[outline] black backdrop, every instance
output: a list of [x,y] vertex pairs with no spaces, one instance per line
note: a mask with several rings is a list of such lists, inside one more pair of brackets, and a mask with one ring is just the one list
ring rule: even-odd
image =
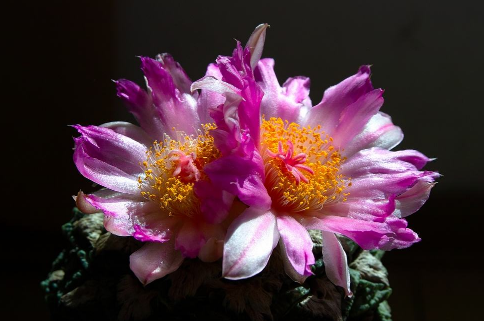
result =
[[360,64],[373,64],[373,85],[386,89],[384,109],[405,132],[405,139],[399,148],[413,148],[438,159],[428,167],[444,174],[427,204],[409,220],[410,226],[419,233],[424,241],[408,249],[388,253],[384,260],[389,270],[394,292],[390,300],[395,320],[478,320],[479,304],[482,300],[482,267],[476,262],[482,251],[480,244],[484,221],[479,199],[483,196],[482,109],[484,23],[482,2],[467,0],[458,2],[433,0],[425,1],[261,1],[153,1],[132,1],[42,1],[20,2],[4,11],[2,22],[2,60],[3,78],[9,86],[2,86],[2,154],[5,177],[2,186],[1,246],[2,320],[48,320],[49,314],[44,305],[39,283],[47,274],[52,261],[64,245],[59,229],[70,217],[70,209],[74,205],[71,196],[79,190],[93,191],[91,184],[78,174],[72,161],[72,137],[77,134],[68,124],[96,124],[116,120],[133,120],[117,97],[111,79],[126,78],[142,83],[142,76],[136,56],[170,52],[183,66],[194,81],[203,76],[207,65],[219,54],[230,54],[236,39],[245,42],[255,26],[263,22],[270,23],[264,55],[276,59],[276,71],[281,82],[290,76],[303,75],[311,77],[311,97],[314,103],[319,102],[325,88],[356,72]]

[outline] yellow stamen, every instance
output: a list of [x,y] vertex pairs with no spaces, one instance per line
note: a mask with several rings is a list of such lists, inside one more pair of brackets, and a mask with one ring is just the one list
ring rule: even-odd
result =
[[[322,131],[320,126],[312,127],[308,126],[302,127],[295,123],[284,122],[280,117],[262,121],[261,130],[261,142],[262,152],[265,162],[266,179],[265,185],[273,201],[273,207],[280,211],[291,212],[300,212],[308,210],[317,210],[322,208],[324,204],[340,200],[345,200],[349,193],[344,193],[345,188],[350,185],[349,179],[340,174],[340,166],[346,160],[332,144],[333,139]],[[280,142],[285,151],[293,145],[293,155],[304,154],[305,158],[303,165],[308,167],[314,172],[303,171],[307,181],[297,181],[293,173],[289,172],[285,162],[281,158],[270,156],[278,153]]]
[[[152,146],[147,152],[147,159],[140,164],[144,169],[144,176],[138,178],[139,187],[141,191],[141,195],[147,199],[158,202],[160,208],[166,211],[171,215],[176,215],[180,214],[191,216],[198,211],[199,205],[198,200],[194,194],[193,188],[195,180],[207,178],[202,169],[208,163],[219,157],[220,153],[214,145],[210,131],[217,127],[213,124],[205,124],[197,137],[185,135],[184,133],[178,133],[179,139],[175,140],[166,136],[162,142],[155,141]],[[183,177],[179,174],[174,175],[174,171],[179,167],[179,154],[185,155],[185,159],[190,159],[190,167],[186,167],[193,171],[197,171],[197,175]],[[191,180],[186,179],[191,176]]]

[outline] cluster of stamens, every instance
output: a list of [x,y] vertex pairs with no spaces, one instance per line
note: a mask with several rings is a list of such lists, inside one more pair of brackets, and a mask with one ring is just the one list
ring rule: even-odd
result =
[[160,208],[168,212],[169,215],[175,215],[180,214],[191,216],[198,211],[199,206],[198,199],[195,197],[193,189],[195,182],[206,177],[202,169],[208,163],[219,157],[219,152],[213,143],[213,138],[209,132],[217,127],[213,124],[205,124],[197,137],[189,136],[179,132],[176,140],[166,136],[162,142],[155,141],[152,146],[147,152],[147,159],[141,164],[144,169],[144,175],[138,178],[139,187],[141,191],[141,195],[146,198],[159,203]]
[[309,126],[303,127],[295,123],[284,122],[281,118],[272,118],[261,122],[261,142],[265,164],[266,178],[265,185],[273,201],[273,207],[281,211],[300,212],[308,210],[319,210],[325,204],[339,200],[345,201],[348,194],[343,192],[345,188],[351,184],[349,178],[344,177],[339,172],[344,159],[332,144],[332,138],[321,131],[321,126],[313,128]]

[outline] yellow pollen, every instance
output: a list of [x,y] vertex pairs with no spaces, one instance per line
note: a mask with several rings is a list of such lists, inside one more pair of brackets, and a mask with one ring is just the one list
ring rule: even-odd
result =
[[191,216],[198,211],[199,206],[198,201],[194,194],[193,188],[194,184],[197,180],[207,178],[203,171],[203,167],[220,156],[218,149],[214,145],[214,141],[209,132],[217,127],[213,124],[204,124],[202,130],[199,130],[199,135],[195,137],[178,132],[179,139],[175,140],[165,135],[163,142],[155,141],[150,149],[146,153],[147,159],[139,164],[144,168],[144,175],[138,178],[139,187],[141,191],[141,195],[147,199],[158,202],[160,208],[168,212],[169,215],[176,215],[180,214]]
[[[279,118],[271,118],[267,120],[263,119],[261,127],[261,141],[262,153],[265,162],[266,180],[265,184],[273,202],[273,207],[282,212],[301,212],[309,210],[319,210],[326,204],[340,200],[345,201],[349,193],[344,193],[345,188],[350,185],[350,178],[344,177],[340,172],[340,167],[345,160],[340,153],[332,144],[333,139],[323,132],[320,125],[313,127],[309,126],[303,127],[295,123],[290,123]],[[300,179],[301,173],[304,179]]]

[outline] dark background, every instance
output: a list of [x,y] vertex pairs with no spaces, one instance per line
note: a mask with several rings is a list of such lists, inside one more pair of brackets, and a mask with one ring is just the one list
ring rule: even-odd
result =
[[1,228],[2,320],[48,320],[49,316],[39,284],[47,275],[51,263],[64,244],[60,231],[61,225],[69,220],[73,202],[71,196],[81,189],[88,192],[94,190],[90,182],[78,173],[72,161],[73,136],[77,134],[70,124],[98,124],[115,120],[133,120],[117,97],[111,79],[128,78],[141,84],[143,80],[137,56],[169,52],[180,62],[193,80],[203,77],[206,66],[220,54],[229,55],[235,44],[234,38],[245,43],[255,26],[263,22],[270,23],[263,57],[275,57],[277,74],[281,83],[289,76],[302,75],[311,77],[311,97],[314,104],[320,102],[324,89],[355,73],[361,64],[373,64],[373,85],[386,89],[383,111],[390,114],[407,136],[399,148],[413,148],[438,159],[427,168],[443,173],[427,205],[409,219],[410,227],[419,233],[423,241],[408,249],[389,252],[384,259],[394,291],[390,301],[395,321],[410,320],[478,320],[483,286],[482,265],[478,263],[484,218],[479,199],[483,196],[482,110],[484,39],[484,3],[479,1],[383,1],[240,1],[232,3],[216,1],[103,1],[21,1],[2,13],[3,77],[9,87],[2,86],[2,147],[3,169],[7,175],[3,181]]

